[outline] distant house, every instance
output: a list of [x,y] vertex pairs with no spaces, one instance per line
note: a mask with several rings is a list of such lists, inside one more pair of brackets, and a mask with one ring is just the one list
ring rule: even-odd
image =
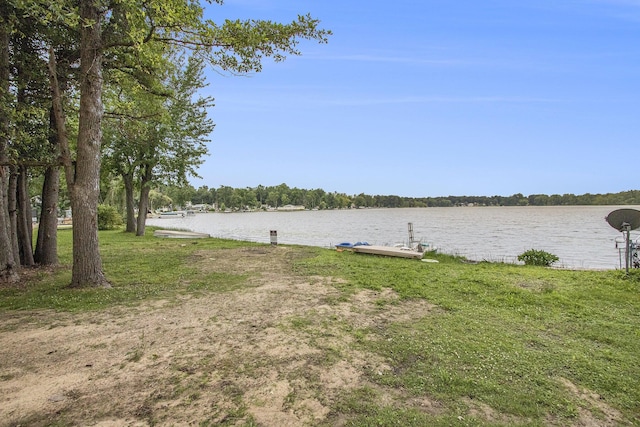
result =
[[293,205],[289,204],[277,208],[278,211],[301,211],[305,210],[305,207],[301,205]]

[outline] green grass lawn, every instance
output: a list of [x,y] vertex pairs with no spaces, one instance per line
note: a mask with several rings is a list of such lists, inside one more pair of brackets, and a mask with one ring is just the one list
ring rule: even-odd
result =
[[[640,276],[634,271],[627,275],[620,271],[573,271],[495,263],[470,264],[455,256],[435,255],[439,263],[361,255],[318,248],[299,247],[300,255],[291,263],[292,273],[304,276],[328,276],[343,279],[332,283],[346,296],[361,289],[392,289],[403,299],[424,299],[435,306],[432,315],[392,324],[382,330],[352,329],[354,341],[362,350],[382,356],[392,368],[385,372],[368,372],[372,383],[401,390],[416,398],[426,396],[438,402],[442,409],[438,415],[379,401],[375,387],[345,391],[332,409],[333,420],[342,415],[350,425],[368,426],[373,425],[573,425],[585,410],[592,414],[596,425],[640,425]],[[100,232],[104,270],[114,288],[73,290],[66,287],[70,280],[71,230],[59,231],[60,261],[66,268],[32,274],[32,278],[22,286],[0,288],[0,311],[49,309],[65,311],[101,310],[155,298],[168,298],[184,294],[232,291],[241,287],[246,276],[237,272],[205,273],[187,262],[195,250],[211,250],[260,245],[219,239],[193,240],[160,239],[150,236],[140,238],[118,231]],[[468,416],[470,401],[496,411],[482,416]]]
[[[396,259],[354,256],[326,252],[303,263],[304,272],[316,274],[322,271],[348,279],[345,292],[360,287],[372,289],[392,288],[405,298],[423,298],[441,308],[441,313],[410,324],[400,324],[389,329],[380,340],[362,342],[366,347],[391,359],[394,371],[382,376],[371,376],[375,381],[408,390],[416,396],[428,394],[453,407],[462,399],[479,400],[502,414],[530,420],[530,425],[544,425],[551,420],[560,423],[577,417],[581,407],[591,411],[600,412],[594,405],[567,392],[565,381],[596,394],[597,398],[624,414],[630,425],[640,425],[640,285],[638,273],[625,276],[621,271],[569,271],[491,263],[468,264],[449,256],[438,256],[439,264],[410,263]],[[362,425],[379,420],[404,419],[403,425],[434,425],[434,420],[423,420],[419,414],[380,411],[373,395],[366,406],[359,398]],[[452,421],[448,415],[439,421],[443,426]],[[601,413],[603,424],[607,414]]]

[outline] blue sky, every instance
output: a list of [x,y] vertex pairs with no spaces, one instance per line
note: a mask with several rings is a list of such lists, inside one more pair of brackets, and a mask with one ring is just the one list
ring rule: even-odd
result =
[[638,189],[637,149],[640,142],[640,0],[402,0],[390,1],[226,0],[224,4],[207,6],[210,18],[219,19],[251,18],[290,22],[299,14],[310,13],[334,33],[327,44],[302,42],[302,55],[278,64],[266,59],[262,72],[244,78],[209,72],[207,94],[216,98],[210,115],[216,124],[209,146],[210,155],[198,171],[202,179],[192,179],[192,185],[247,187],[285,183],[289,186],[357,194],[414,196],[608,193]]

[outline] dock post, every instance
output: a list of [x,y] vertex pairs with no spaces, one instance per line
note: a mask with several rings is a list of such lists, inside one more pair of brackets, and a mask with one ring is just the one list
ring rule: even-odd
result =
[[409,240],[409,247],[413,247],[414,241],[414,236],[413,223],[409,222],[408,224]]

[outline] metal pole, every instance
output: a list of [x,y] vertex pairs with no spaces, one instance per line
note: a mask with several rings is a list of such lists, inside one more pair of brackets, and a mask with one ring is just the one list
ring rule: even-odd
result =
[[625,247],[625,262],[626,272],[628,275],[629,271],[630,259],[631,254],[630,245],[630,229],[631,229],[630,225],[625,223],[623,226],[624,227],[626,232]]
[[414,240],[413,224],[410,222],[408,223],[409,241],[409,245],[407,246],[411,247],[413,246]]

